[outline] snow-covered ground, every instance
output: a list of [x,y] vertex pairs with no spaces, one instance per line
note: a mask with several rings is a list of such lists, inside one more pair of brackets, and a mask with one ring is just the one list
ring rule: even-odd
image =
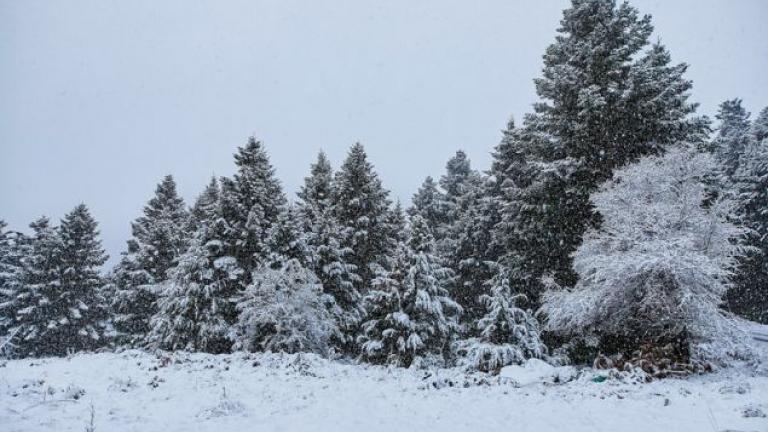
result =
[[[612,431],[768,431],[768,419],[760,415],[768,412],[768,372],[748,367],[732,368],[683,380],[671,379],[644,384],[616,379],[594,382],[597,372],[586,368],[565,384],[546,383],[536,378],[540,368],[505,368],[499,376],[466,375],[454,370],[423,371],[345,364],[328,361],[312,355],[233,355],[177,354],[165,358],[136,351],[119,353],[85,354],[63,359],[17,360],[0,363],[0,431],[88,431],[92,408],[94,417],[93,425],[96,432],[141,431],[366,431]],[[553,369],[565,380],[570,379],[573,369]]]

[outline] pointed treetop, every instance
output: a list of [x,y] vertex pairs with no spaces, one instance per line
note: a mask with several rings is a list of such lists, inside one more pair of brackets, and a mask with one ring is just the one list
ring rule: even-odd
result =
[[767,138],[768,138],[768,107],[765,107],[759,114],[753,123],[752,128],[752,133],[755,139],[759,142]]
[[742,100],[737,98],[722,102],[719,106],[719,110],[715,117],[720,123],[718,129],[718,136],[723,137],[728,136],[735,133],[738,134],[746,133],[750,127],[750,123],[749,119],[750,115],[742,105]]
[[472,172],[471,164],[465,152],[459,149],[455,154],[446,164],[446,174],[440,178],[440,185],[449,197],[455,197],[462,194],[462,185]]

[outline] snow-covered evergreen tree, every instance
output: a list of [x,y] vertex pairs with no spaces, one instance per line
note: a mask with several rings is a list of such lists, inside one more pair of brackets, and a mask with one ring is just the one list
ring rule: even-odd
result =
[[574,266],[580,277],[578,285],[571,291],[555,290],[545,292],[542,310],[547,317],[547,329],[563,334],[592,334],[600,337],[603,353],[630,353],[646,342],[660,347],[668,343],[683,344],[693,358],[718,360],[729,354],[738,354],[738,332],[732,321],[719,307],[728,286],[728,275],[741,249],[732,242],[744,232],[726,219],[733,209],[733,203],[723,198],[706,207],[701,205],[706,196],[705,175],[714,168],[711,156],[683,148],[674,148],[664,156],[648,157],[617,172],[613,181],[607,183],[591,199],[604,218],[601,229],[590,231],[574,256]]
[[228,254],[233,248],[227,241],[228,226],[223,214],[220,185],[213,179],[193,206],[192,216],[195,220],[196,230],[185,253],[179,257],[177,264],[169,270],[169,278],[160,286],[158,302],[158,309],[150,321],[151,328],[147,340],[149,346],[170,350],[180,349],[218,353],[227,352],[231,345],[229,330],[237,318],[235,303],[240,290],[243,271],[235,257]]
[[751,131],[751,123],[749,119],[750,114],[743,108],[741,99],[736,98],[721,103],[716,118],[720,123],[716,135],[711,144],[713,152],[726,177],[726,182],[732,181],[732,177],[736,174],[740,164],[741,157],[753,138]]
[[63,355],[70,351],[93,349],[104,343],[104,321],[107,317],[106,299],[101,295],[104,283],[99,270],[107,259],[98,237],[97,224],[84,204],[80,204],[65,216],[58,228],[51,227],[49,220],[44,217],[30,224],[33,232],[27,243],[28,248],[22,260],[21,283],[9,306],[13,312],[11,328],[18,331],[16,341],[16,353],[23,356]]
[[0,219],[0,333],[1,337],[7,337],[12,326],[15,314],[14,305],[14,299],[21,288],[22,280],[22,260],[27,250],[26,237],[21,233],[8,230],[6,222]]
[[[643,156],[657,153],[678,141],[697,142],[703,140],[708,127],[705,119],[691,117],[697,106],[688,101],[691,82],[683,77],[688,65],[671,63],[670,55],[662,45],[648,43],[653,30],[650,16],[641,16],[636,9],[625,2],[618,5],[614,0],[573,0],[570,8],[565,9],[556,40],[545,52],[542,76],[534,81],[540,101],[534,105],[534,113],[525,117],[522,136],[528,141],[526,159],[537,167],[538,173],[525,192],[522,205],[531,216],[514,230],[525,236],[523,251],[509,250],[505,253],[524,257],[521,265],[531,269],[525,277],[536,282],[545,272],[551,274],[559,284],[569,286],[578,280],[572,269],[571,256],[582,240],[583,232],[599,223],[599,218],[590,204],[589,195],[618,168]],[[507,247],[515,241],[505,240]]]
[[356,143],[349,152],[340,170],[336,173],[333,188],[333,215],[341,227],[341,247],[351,251],[348,256],[349,263],[354,265],[359,279],[354,282],[359,292],[365,292],[370,288],[371,282],[379,271],[388,267],[389,256],[394,246],[393,231],[389,222],[390,208],[389,192],[383,188],[379,179],[367,157],[362,144]]
[[447,213],[448,209],[444,193],[438,187],[432,177],[428,176],[417,191],[412,198],[412,206],[407,210],[410,216],[420,215],[427,223],[431,230],[435,233],[436,241],[439,241],[446,233],[447,226],[449,222]]
[[446,173],[440,178],[439,183],[445,194],[445,198],[449,205],[453,202],[454,206],[461,196],[466,192],[467,182],[470,177],[476,174],[472,168],[471,163],[464,151],[460,150],[446,163]]
[[354,282],[359,281],[355,266],[348,259],[352,249],[341,247],[341,228],[332,214],[331,194],[333,189],[332,167],[322,151],[317,160],[311,167],[311,174],[306,178],[298,194],[299,200],[298,206],[303,226],[309,258],[309,268],[319,279],[324,293],[330,295],[334,300],[331,307],[339,332],[339,338],[332,341],[338,350],[348,352],[353,351],[355,336],[362,312],[360,302],[360,294]]
[[334,300],[324,293],[319,279],[298,260],[286,258],[280,266],[265,266],[255,272],[252,278],[253,282],[245,290],[237,306],[240,312],[238,322],[235,329],[237,347],[250,351],[294,352],[313,352],[327,356],[331,339],[338,331],[335,320],[327,305]]
[[12,297],[3,304],[4,311],[11,320],[7,331],[16,333],[15,344],[15,355],[26,356],[59,354],[58,350],[66,353],[67,347],[51,346],[42,346],[53,338],[48,334],[61,324],[56,321],[54,300],[59,298],[58,286],[59,272],[57,253],[59,241],[55,228],[51,226],[48,217],[42,217],[30,224],[32,233],[27,242],[27,248],[21,262],[21,283],[13,293],[9,293]]
[[228,227],[227,236],[232,247],[228,253],[236,257],[239,265],[244,271],[243,288],[249,281],[250,273],[268,260],[269,248],[266,244],[270,228],[276,225],[286,203],[286,199],[261,142],[250,136],[246,146],[240,147],[234,157],[237,168],[237,172],[232,179],[222,179],[222,204]]
[[755,141],[760,142],[768,138],[768,107],[765,107],[759,114],[752,124],[751,132],[753,137]]
[[102,297],[105,281],[101,275],[101,266],[109,259],[98,237],[97,223],[84,204],[80,204],[63,218],[58,229],[59,244],[56,254],[60,274],[58,282],[58,301],[53,299],[57,312],[61,315],[57,320],[60,325],[53,334],[57,341],[76,351],[94,348],[104,343],[103,338],[104,321],[108,318],[108,300]]
[[115,294],[112,300],[113,318],[118,342],[133,345],[140,344],[145,338],[149,329],[149,320],[156,311],[156,286],[166,280],[168,270],[174,265],[176,260],[187,248],[189,221],[189,215],[182,198],[178,195],[175,181],[171,175],[166,175],[156,188],[155,195],[143,209],[143,215],[132,223],[132,237],[128,242],[127,250],[122,254],[121,260],[110,275],[110,290]]
[[540,339],[539,323],[530,311],[517,307],[517,302],[523,299],[524,295],[512,292],[509,279],[502,269],[490,282],[490,294],[482,295],[481,300],[485,307],[485,313],[476,323],[478,337],[460,342],[459,347],[461,358],[460,362],[469,369],[490,372],[511,364],[520,364],[530,358],[542,358],[546,353],[546,347]]
[[749,319],[768,324],[768,138],[764,138],[761,142],[752,141],[741,156],[739,168],[734,177],[737,190],[738,209],[737,213],[740,222],[750,229],[745,243],[752,248],[740,260],[734,276],[733,287],[728,291],[727,304],[729,309]]
[[450,270],[441,266],[435,254],[434,241],[425,220],[416,214],[411,220],[411,234],[407,250],[400,253],[405,257],[406,269],[399,277],[395,276],[387,290],[375,290],[365,298],[371,312],[370,319],[363,324],[360,338],[362,357],[371,362],[392,364],[408,367],[417,357],[444,356],[449,344],[458,330],[458,317],[462,308],[450,298],[446,285],[451,279]]
[[293,259],[297,261],[303,266],[307,266],[309,261],[309,251],[302,231],[301,224],[294,206],[289,204],[285,207],[278,217],[277,221],[273,226],[268,229],[268,236],[266,242],[268,250],[268,258],[266,263],[273,267],[281,267],[284,261]]
[[495,267],[500,255],[493,233],[493,228],[499,221],[499,201],[493,191],[496,187],[495,179],[474,173],[467,179],[465,191],[457,203],[457,219],[451,228],[451,234],[442,245],[445,261],[454,274],[450,295],[463,307],[463,318],[468,330],[472,329],[476,320],[482,315],[484,309],[479,297],[487,292],[487,283],[494,275]]

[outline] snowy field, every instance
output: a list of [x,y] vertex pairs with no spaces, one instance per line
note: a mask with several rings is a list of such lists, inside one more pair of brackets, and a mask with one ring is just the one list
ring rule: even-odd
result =
[[[109,353],[76,355],[67,359],[17,360],[0,363],[0,428],[3,432],[26,431],[88,431],[107,432],[130,431],[366,431],[593,431],[768,431],[768,374],[763,367],[737,367],[683,380],[671,379],[639,385],[630,377],[595,380],[599,373],[590,369],[531,367],[507,367],[498,376],[466,375],[454,370],[426,371],[334,363],[312,355],[212,355],[179,353],[165,358],[132,350],[117,354]],[[567,384],[550,382],[556,374]]]

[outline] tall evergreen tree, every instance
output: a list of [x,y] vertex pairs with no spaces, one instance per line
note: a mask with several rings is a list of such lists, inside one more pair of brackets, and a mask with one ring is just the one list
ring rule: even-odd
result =
[[746,237],[746,245],[752,248],[739,261],[733,280],[733,285],[726,295],[727,305],[729,309],[749,319],[768,324],[768,138],[764,138],[761,142],[752,142],[742,155],[740,165],[735,177],[737,188],[738,212],[741,222],[751,230]]
[[716,136],[711,145],[714,154],[726,177],[726,181],[730,181],[739,168],[741,157],[753,138],[751,131],[751,123],[749,119],[750,114],[743,108],[741,99],[738,98],[721,102],[716,118],[720,122]]
[[21,288],[22,280],[22,260],[26,251],[26,240],[24,235],[20,233],[7,230],[7,225],[4,220],[0,220],[0,333],[3,337],[10,336],[8,333],[13,323],[13,318],[15,314],[14,305],[14,299]]
[[14,313],[12,326],[18,330],[17,353],[22,356],[63,355],[70,351],[92,349],[103,343],[103,333],[104,321],[107,317],[106,299],[102,296],[103,280],[98,271],[107,259],[98,237],[97,224],[85,205],[81,204],[65,216],[58,228],[51,227],[48,219],[44,217],[31,224],[33,234],[29,240],[28,250],[22,261],[21,286],[13,298],[11,308]]
[[428,176],[414,195],[412,199],[412,207],[408,209],[408,213],[411,217],[418,215],[425,219],[430,228],[435,234],[436,240],[441,239],[444,235],[448,225],[447,207],[444,193],[439,189],[432,177]]
[[57,322],[70,321],[55,331],[57,341],[74,350],[92,349],[102,344],[104,322],[108,317],[107,299],[103,298],[103,289],[105,282],[101,275],[100,269],[108,258],[98,237],[97,223],[84,204],[80,204],[63,218],[58,230],[59,243],[56,255],[60,274],[58,282],[59,302],[54,300],[57,312],[62,315]]
[[356,287],[361,293],[369,289],[372,281],[379,271],[388,267],[389,256],[393,249],[392,229],[388,219],[390,215],[390,201],[388,197],[388,191],[384,189],[378,176],[375,172],[361,144],[356,143],[351,149],[340,170],[336,173],[333,190],[333,215],[341,226],[341,247],[350,250],[349,263],[355,266],[359,279],[355,281]]
[[33,232],[28,240],[26,252],[22,260],[21,283],[17,290],[11,294],[11,299],[4,304],[4,309],[11,320],[9,330],[17,333],[15,354],[22,356],[60,354],[60,351],[66,352],[67,346],[46,346],[48,342],[54,339],[52,334],[60,324],[56,318],[55,300],[59,298],[58,286],[59,270],[57,259],[57,252],[59,241],[55,228],[51,226],[48,217],[41,217],[29,225]]
[[[617,6],[615,0],[573,0],[571,7],[565,10],[556,41],[546,49],[542,77],[535,80],[537,94],[541,100],[534,107],[534,113],[526,117],[523,136],[529,141],[526,158],[537,167],[538,173],[525,192],[522,206],[535,215],[515,229],[516,235],[526,237],[521,243],[533,248],[524,251],[507,249],[506,254],[521,256],[531,272],[526,278],[539,281],[541,269],[547,269],[561,285],[572,285],[578,280],[572,269],[571,256],[578,246],[586,229],[597,225],[600,220],[589,201],[589,195],[618,168],[643,156],[660,152],[670,145],[682,141],[700,143],[707,131],[707,120],[692,116],[697,106],[688,101],[691,82],[682,77],[688,66],[684,64],[672,65],[669,54],[661,44],[648,44],[653,29],[650,16],[640,16],[637,10],[626,3]],[[501,239],[507,246],[519,240]]]
[[767,138],[768,138],[768,107],[765,107],[754,121],[752,125],[752,129],[751,131],[755,141],[760,142]]
[[290,260],[295,260],[299,264],[306,267],[309,262],[309,251],[300,224],[295,208],[289,204],[283,210],[279,216],[276,223],[268,229],[268,236],[266,242],[268,249],[268,260],[266,261],[270,267],[275,268],[281,267],[283,262]]
[[192,212],[196,228],[186,252],[182,254],[175,266],[169,270],[169,277],[159,290],[158,309],[150,321],[151,328],[146,341],[150,346],[170,350],[182,349],[218,353],[227,352],[231,345],[229,329],[237,320],[235,304],[241,289],[240,282],[243,278],[243,270],[239,265],[236,258],[228,253],[234,248],[228,242],[229,226],[224,218],[221,200],[222,192],[218,183],[214,178],[209,184],[193,206]]
[[360,281],[355,265],[348,261],[352,250],[341,246],[341,228],[332,213],[333,174],[331,166],[324,153],[320,152],[317,160],[311,167],[310,176],[306,177],[303,185],[298,193],[299,201],[298,206],[303,225],[309,256],[309,267],[319,279],[324,293],[329,295],[334,299],[332,311],[341,339],[332,341],[340,351],[352,352],[354,348],[354,339],[362,312],[360,305],[360,293],[355,283]]
[[546,348],[540,339],[540,332],[538,322],[531,312],[518,307],[517,302],[523,299],[524,295],[513,293],[509,279],[502,269],[489,283],[491,293],[482,295],[481,300],[485,307],[485,313],[476,323],[478,337],[462,341],[460,346],[461,361],[469,370],[494,371],[511,364],[520,364],[531,358],[542,358],[546,353]]
[[245,279],[241,281],[243,288],[249,283],[250,273],[268,260],[269,250],[266,244],[270,228],[277,224],[286,200],[262,143],[251,136],[246,145],[239,148],[234,157],[237,168],[237,172],[232,179],[222,179],[222,204],[228,228],[227,236],[232,247],[228,253],[236,257],[239,265],[244,270],[243,275]]
[[189,223],[189,215],[182,198],[178,195],[175,181],[171,175],[166,175],[156,187],[155,196],[144,206],[143,215],[132,223],[132,238],[128,241],[127,248],[118,264],[110,276],[110,290],[114,292],[112,307],[114,311],[113,322],[118,335],[118,342],[134,345],[144,340],[149,329],[149,320],[156,311],[156,294],[157,286],[168,278],[167,272],[187,247]]
[[417,215],[411,219],[411,234],[407,250],[402,253],[406,258],[406,268],[401,280],[394,279],[388,291],[373,291],[366,297],[372,312],[370,319],[363,326],[363,331],[360,337],[363,358],[374,363],[388,363],[407,367],[418,357],[429,356],[444,356],[453,337],[458,330],[458,316],[461,312],[461,307],[450,298],[446,285],[451,279],[450,270],[441,266],[435,254],[434,241],[425,220]]

